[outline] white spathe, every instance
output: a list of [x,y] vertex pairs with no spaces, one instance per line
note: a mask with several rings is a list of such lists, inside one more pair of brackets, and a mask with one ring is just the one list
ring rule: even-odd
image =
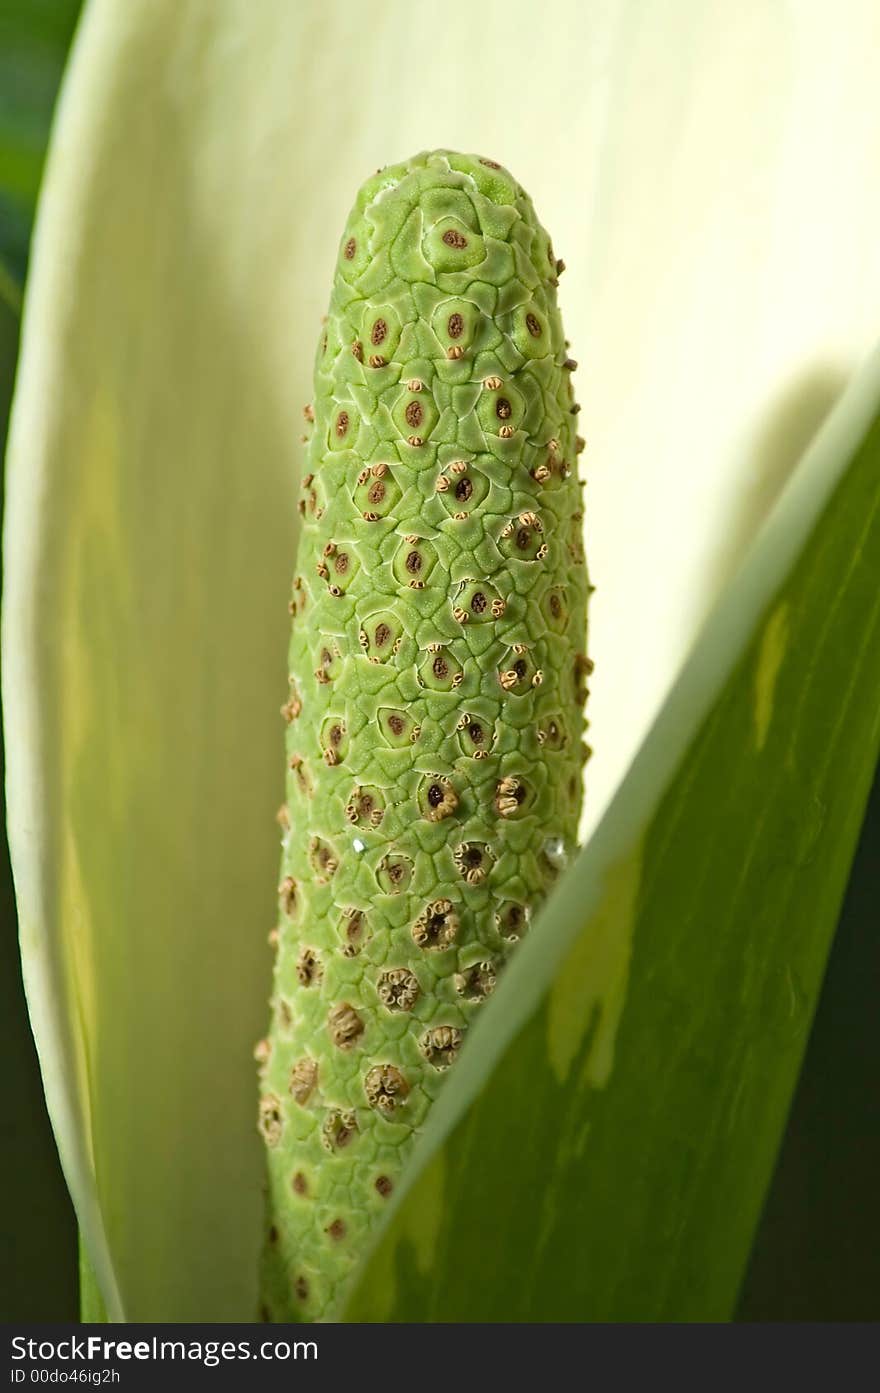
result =
[[271,0],[89,0],[56,121],[34,248],[9,454],[3,654],[10,830],[29,1001],[61,1156],[111,1313],[137,1319],[248,1319],[254,1310],[261,1174],[250,1047],[264,1026],[277,852],[271,817],[283,791],[281,730],[300,418],[339,235],[358,184],[375,168],[430,146],[462,147],[503,161],[527,188],[568,267],[560,289],[587,441],[587,539],[594,582],[589,827],[609,800],[700,626],[798,456],[880,326],[880,100],[880,11],[872,0],[621,0],[422,5],[386,0],[363,6]]

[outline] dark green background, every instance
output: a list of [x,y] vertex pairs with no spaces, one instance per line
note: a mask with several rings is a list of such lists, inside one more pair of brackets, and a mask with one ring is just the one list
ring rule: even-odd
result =
[[[0,839],[0,1191],[0,1320],[75,1318],[77,1312],[76,1229],[45,1110],[37,1062],[24,1004],[18,956],[15,910],[5,834]],[[18,317],[14,289],[24,284],[32,223],[54,101],[80,7],[80,0],[0,0],[0,447],[3,451],[18,345]],[[5,829],[5,805],[0,792],[0,815]],[[3,292],[11,282],[13,295]]]
[[[875,1082],[880,1054],[880,914],[880,776],[875,783],[797,1094],[741,1298],[740,1320],[873,1320],[880,1314],[880,1184],[880,1095]],[[5,837],[0,842],[0,1076],[4,1098],[0,1113],[0,1320],[75,1320],[77,1312],[76,1231],[43,1102],[36,1056],[27,1021],[18,960],[14,902]],[[79,0],[0,0],[0,262],[15,286],[24,284],[32,222],[53,103],[79,9]],[[0,444],[4,439],[18,344],[18,315],[8,296],[0,295]]]

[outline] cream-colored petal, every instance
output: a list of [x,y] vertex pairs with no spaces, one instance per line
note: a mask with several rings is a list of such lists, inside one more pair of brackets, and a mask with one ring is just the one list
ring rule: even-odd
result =
[[28,988],[52,1112],[69,1180],[111,1312],[137,1318],[250,1316],[261,1166],[254,1134],[250,1045],[263,1025],[277,845],[271,817],[282,786],[280,726],[300,411],[339,233],[355,189],[369,170],[429,145],[473,148],[507,163],[528,188],[569,267],[561,287],[589,443],[589,544],[595,582],[592,817],[612,791],[704,615],[797,452],[880,322],[879,191],[867,175],[880,153],[880,112],[873,88],[880,22],[872,2],[787,4],[765,0],[531,4],[291,3],[287,0],[90,0],[54,134],[34,253],[9,464],[4,646],[11,830]]

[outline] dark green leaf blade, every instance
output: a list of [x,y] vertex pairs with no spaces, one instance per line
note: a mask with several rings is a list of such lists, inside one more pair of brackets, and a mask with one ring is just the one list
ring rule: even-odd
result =
[[410,1180],[351,1296],[346,1318],[366,1320],[719,1320],[731,1315],[797,1075],[877,753],[880,679],[880,358],[853,383],[805,459],[705,632],[597,833],[565,879],[482,1020],[427,1128]]
[[20,286],[24,280],[31,229],[55,99],[82,0],[5,0],[0,11],[0,263],[4,263],[10,280]]
[[786,1131],[740,1296],[737,1321],[872,1321],[880,1318],[880,1188],[880,1092],[875,1084],[880,1056],[880,1014],[877,1009],[877,986],[880,981],[880,936],[877,932],[880,880],[880,766],[875,777],[820,998]]

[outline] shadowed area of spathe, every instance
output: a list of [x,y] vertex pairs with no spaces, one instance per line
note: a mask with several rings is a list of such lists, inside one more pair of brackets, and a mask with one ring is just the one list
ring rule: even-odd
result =
[[726,533],[717,546],[716,555],[707,572],[707,589],[713,594],[722,592],[727,582],[737,570],[748,547],[772,509],[798,464],[845,387],[850,375],[843,366],[829,363],[812,366],[793,379],[783,392],[769,402],[755,433],[748,466],[744,466],[732,499],[733,504]]

